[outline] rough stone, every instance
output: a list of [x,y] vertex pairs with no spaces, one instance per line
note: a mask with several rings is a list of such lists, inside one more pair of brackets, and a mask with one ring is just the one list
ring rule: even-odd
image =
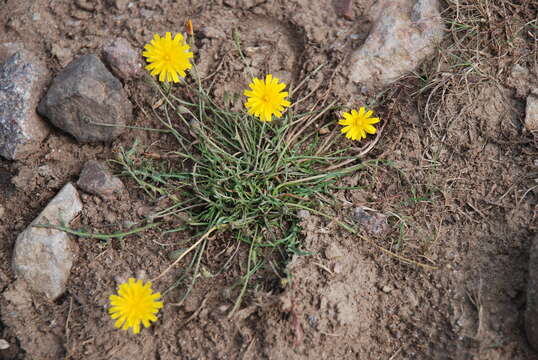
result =
[[432,54],[443,35],[443,27],[438,8],[438,0],[380,0],[375,3],[367,13],[371,18],[373,24],[369,35],[362,46],[353,53],[350,60],[350,77],[352,81],[374,88],[384,86],[396,80],[406,73],[414,69],[428,56]]
[[118,77],[124,80],[129,80],[137,78],[142,75],[142,65],[140,59],[139,53],[133,49],[133,48],[127,40],[123,38],[116,38],[111,44],[104,49],[104,57],[112,72]]
[[538,352],[538,236],[535,237],[531,246],[529,260],[527,291],[527,300],[525,314],[525,327],[527,338],[531,346]]
[[105,164],[95,160],[89,160],[85,164],[77,183],[78,187],[84,191],[91,194],[98,195],[104,198],[110,198],[116,193],[121,192],[124,186],[121,180],[117,177],[112,175],[110,171]]
[[73,250],[74,246],[66,233],[55,229],[34,227],[39,224],[49,224],[53,225],[68,224],[83,208],[77,191],[72,184],[68,183],[62,189],[49,203],[45,208],[17,238],[14,249],[13,260],[13,267],[18,278],[24,280],[32,291],[45,296],[50,300],[54,300],[64,292],[74,257]]
[[538,88],[535,92],[528,95],[526,105],[526,110],[525,125],[526,129],[530,131],[534,131],[538,130]]
[[57,127],[71,134],[80,142],[104,142],[113,140],[124,131],[124,126],[132,117],[132,105],[128,99],[120,81],[112,75],[95,55],[91,54],[80,57],[69,64],[56,76],[46,94],[39,104],[38,112],[49,119]]
[[392,287],[388,285],[384,285],[382,288],[382,291],[385,293],[390,293],[393,289]]
[[[47,68],[31,53],[25,50],[18,50],[0,66],[0,155],[11,160],[23,158],[36,150],[41,142],[49,134],[49,129],[45,122],[37,115],[36,110],[37,105],[49,76]],[[9,47],[3,49],[9,52]],[[14,45],[13,49],[18,48]]]
[[354,209],[352,216],[355,221],[369,234],[375,236],[383,236],[389,233],[391,228],[388,222],[388,217],[385,215],[377,212],[371,213],[366,212],[364,208],[359,206]]

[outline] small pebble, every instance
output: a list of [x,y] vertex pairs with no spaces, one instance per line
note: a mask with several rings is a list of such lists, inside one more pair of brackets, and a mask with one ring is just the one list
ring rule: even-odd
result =
[[386,293],[390,293],[393,289],[391,286],[387,285],[385,285],[384,287],[383,285],[382,291]]
[[71,15],[72,17],[78,20],[85,20],[89,19],[92,15],[88,12],[83,10],[77,9],[78,10],[74,10]]
[[333,268],[333,272],[336,274],[340,274],[342,271],[342,265],[340,263],[336,263]]
[[307,318],[309,324],[312,328],[316,328],[318,324],[318,320],[316,316],[314,315],[309,315]]
[[94,4],[91,3],[93,2],[86,0],[75,0],[75,4],[81,9],[90,12],[95,10]]
[[526,109],[525,126],[528,131],[538,131],[538,94],[531,93],[527,98]]
[[4,339],[0,339],[0,350],[5,350],[9,348],[10,346],[10,344]]

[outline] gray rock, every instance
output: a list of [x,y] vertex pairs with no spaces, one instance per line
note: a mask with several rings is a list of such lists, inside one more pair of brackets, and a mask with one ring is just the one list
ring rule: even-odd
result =
[[527,338],[531,346],[538,352],[538,237],[535,237],[530,249],[528,278],[527,289],[527,301],[525,313],[525,327]]
[[[22,158],[36,151],[40,143],[49,134],[49,129],[44,121],[37,115],[36,110],[37,105],[49,76],[47,68],[31,53],[25,50],[18,50],[5,61],[0,67],[0,156],[13,160]],[[3,48],[8,52],[9,48]]]
[[391,228],[388,222],[388,217],[385,215],[377,212],[371,213],[366,212],[364,208],[359,206],[354,209],[352,215],[353,219],[369,234],[375,236],[383,236],[389,233]]
[[133,49],[133,48],[127,40],[123,38],[116,38],[111,44],[104,49],[104,58],[114,74],[124,80],[129,80],[137,78],[142,75],[142,66],[139,53]]
[[371,87],[379,87],[389,84],[408,72],[416,68],[427,56],[431,55],[443,36],[443,27],[438,8],[438,0],[380,0],[374,4],[368,13],[372,18],[373,25],[369,35],[363,45],[352,54],[350,62],[350,77],[352,81]]
[[82,210],[82,205],[77,191],[72,184],[68,183],[62,189],[49,203],[41,213],[17,238],[14,249],[13,260],[13,267],[18,278],[25,280],[31,290],[39,294],[45,295],[48,299],[53,300],[60,296],[64,291],[72,265],[74,256],[73,251],[74,246],[66,233],[55,229],[34,227],[38,224],[50,224],[54,225],[67,224]]
[[124,186],[121,180],[117,177],[112,175],[106,165],[98,161],[90,160],[85,164],[78,181],[77,185],[84,191],[91,194],[98,195],[104,198],[109,198],[123,190]]
[[526,105],[526,110],[525,125],[526,129],[530,131],[534,131],[538,130],[538,88],[535,92],[528,95]]
[[132,119],[132,106],[123,89],[120,81],[113,76],[96,56],[91,54],[80,57],[72,62],[56,76],[46,94],[39,104],[38,112],[46,117],[56,126],[72,135],[80,142],[90,142],[111,141],[125,130],[123,126]]

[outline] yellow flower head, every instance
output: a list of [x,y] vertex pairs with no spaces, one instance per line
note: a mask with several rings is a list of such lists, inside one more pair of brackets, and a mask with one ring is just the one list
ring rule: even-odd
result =
[[288,96],[288,92],[281,91],[287,86],[283,83],[279,83],[279,79],[269,74],[266,77],[265,81],[257,78],[254,78],[252,83],[248,84],[251,90],[245,90],[244,95],[248,97],[248,99],[244,106],[248,109],[248,114],[257,116],[262,121],[271,122],[273,114],[277,118],[281,118],[283,110],[291,105],[291,103],[284,99]]
[[377,130],[373,125],[379,122],[381,120],[378,118],[372,118],[371,115],[373,115],[373,111],[368,111],[363,107],[361,107],[358,113],[356,110],[352,110],[351,113],[343,113],[344,119],[339,119],[339,124],[345,126],[340,131],[345,134],[348,139],[355,140],[360,140],[366,138],[366,134],[375,134]]
[[158,319],[155,315],[163,306],[163,302],[156,300],[161,297],[160,293],[153,293],[149,280],[144,286],[141,279],[135,282],[135,278],[129,278],[128,282],[120,285],[118,291],[118,295],[111,295],[109,298],[111,306],[108,311],[112,319],[118,319],[115,323],[115,327],[127,330],[132,327],[134,335],[140,333],[140,323],[143,323],[146,328],[150,326],[150,321],[154,322]]
[[156,33],[153,39],[144,48],[143,56],[146,57],[149,64],[145,68],[150,71],[151,75],[159,75],[159,81],[164,82],[179,82],[179,75],[183,78],[186,76],[186,71],[192,67],[190,60],[193,56],[189,46],[185,41],[183,36],[179,33],[172,39],[172,34],[168,31],[163,39]]

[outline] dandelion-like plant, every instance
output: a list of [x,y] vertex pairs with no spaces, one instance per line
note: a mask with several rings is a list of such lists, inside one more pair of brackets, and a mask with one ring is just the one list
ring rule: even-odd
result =
[[185,71],[192,67],[190,60],[193,56],[189,46],[186,42],[182,34],[178,33],[172,38],[171,32],[167,32],[165,36],[161,38],[158,34],[155,34],[153,39],[144,47],[146,51],[143,52],[143,56],[146,57],[149,64],[145,68],[150,71],[151,75],[159,75],[159,81],[164,82],[179,82],[179,76],[183,78],[187,75]]
[[273,114],[277,118],[282,118],[282,111],[292,104],[284,98],[288,97],[288,92],[282,91],[287,86],[283,83],[279,83],[279,79],[269,74],[265,77],[265,81],[255,77],[249,85],[251,90],[245,90],[244,95],[248,97],[248,99],[244,106],[248,109],[248,114],[258,117],[261,121],[268,122],[272,121]]
[[112,319],[117,319],[114,327],[126,330],[133,328],[133,334],[138,334],[141,327],[141,322],[146,328],[150,326],[150,321],[154,323],[157,319],[156,315],[163,306],[162,302],[157,300],[162,296],[159,292],[153,293],[149,280],[144,286],[142,280],[136,280],[133,278],[129,278],[128,282],[120,285],[118,291],[118,295],[111,295],[109,299],[111,306],[109,310]]
[[366,138],[366,134],[375,134],[377,130],[373,125],[377,123],[381,120],[378,118],[370,117],[373,115],[373,111],[368,111],[363,107],[361,107],[358,113],[356,110],[352,110],[351,113],[343,113],[344,119],[339,119],[339,124],[344,126],[340,131],[345,134],[346,138],[353,140],[360,140]]

